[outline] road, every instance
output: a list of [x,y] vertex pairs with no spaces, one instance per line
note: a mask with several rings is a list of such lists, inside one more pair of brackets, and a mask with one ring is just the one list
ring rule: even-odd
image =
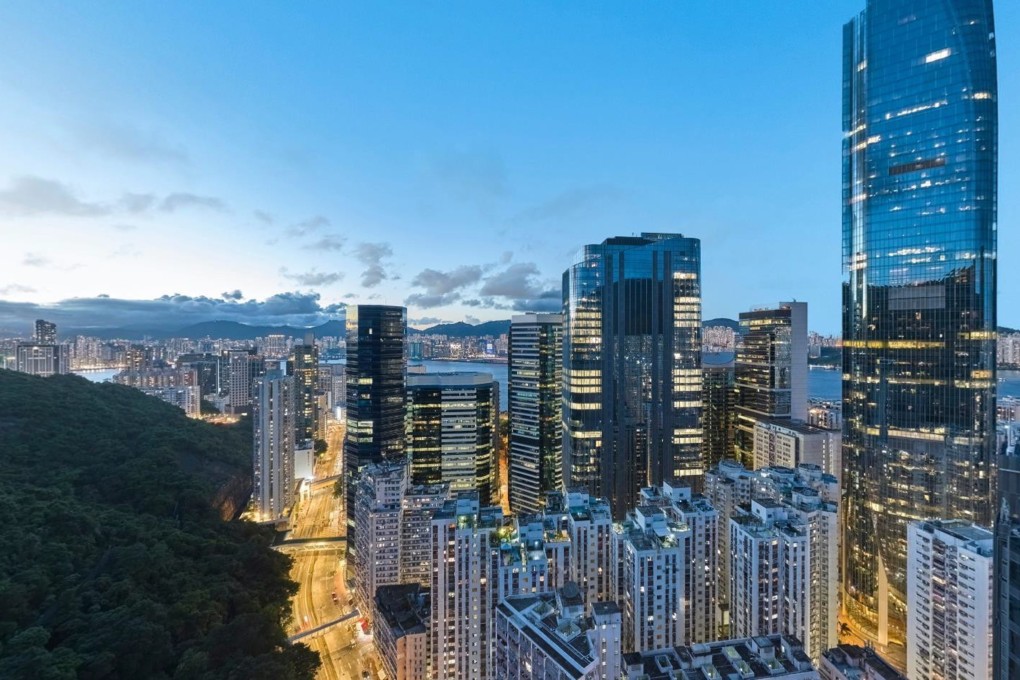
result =
[[[343,616],[352,610],[344,578],[343,544],[339,543],[336,556],[319,554],[295,555],[290,577],[300,586],[293,603],[293,619],[288,634],[292,635]],[[321,656],[322,665],[316,678],[325,680],[360,679],[364,669],[377,678],[374,672],[380,667],[371,638],[360,632],[356,618],[330,629],[321,635],[304,642]],[[344,536],[345,530],[342,515],[342,505],[333,496],[332,485],[316,489],[296,508],[290,538],[318,538]],[[316,463],[315,476],[319,479],[337,474],[342,464],[341,444],[343,437],[342,427],[334,426],[329,429],[327,450]]]

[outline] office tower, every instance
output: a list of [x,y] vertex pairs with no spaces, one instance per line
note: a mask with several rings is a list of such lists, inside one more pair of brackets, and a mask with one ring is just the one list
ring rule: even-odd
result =
[[746,636],[781,634],[794,636],[803,642],[809,656],[817,661],[823,652],[836,644],[837,596],[837,528],[835,504],[823,504],[816,494],[795,494],[794,506],[764,498],[754,500],[730,520],[730,612],[731,634]]
[[347,354],[346,375],[347,403],[346,428],[343,446],[348,559],[352,559],[355,548],[354,486],[360,469],[368,464],[404,460],[405,442],[404,424],[406,352],[405,346],[406,308],[392,306],[361,305],[347,308],[346,325]]
[[609,500],[614,516],[620,518],[634,505],[639,488],[686,476],[696,484],[704,470],[701,448],[701,324],[700,241],[677,234],[644,234],[639,237],[616,237],[585,247],[563,277],[564,313],[564,453],[567,487],[585,486],[592,495]]
[[36,344],[51,345],[57,345],[57,337],[56,324],[40,319],[35,321],[34,332],[34,340]]
[[562,433],[562,316],[551,314],[514,315],[511,322],[508,344],[509,484],[509,505],[513,512],[537,512],[541,510],[547,492],[561,489],[563,480]]
[[407,376],[407,450],[413,484],[428,484],[449,483],[451,492],[478,491],[480,504],[490,505],[496,482],[495,439],[498,435],[497,422],[498,415],[497,386],[491,374],[476,372],[428,373]]
[[350,563],[354,572],[355,597],[361,610],[369,613],[378,586],[399,583],[401,562],[401,519],[402,501],[406,485],[406,466],[400,462],[371,464],[361,469],[355,488],[355,539],[357,543]]
[[386,677],[396,680],[426,680],[428,665],[427,643],[428,635],[430,600],[429,591],[418,584],[385,585],[378,588],[374,600],[373,632],[374,644],[386,673]]
[[682,646],[625,656],[622,677],[626,680],[671,680],[701,678],[709,679],[774,680],[818,680],[818,673],[805,653],[803,644],[792,636],[770,635],[741,639],[729,639],[691,646]]
[[319,416],[316,397],[319,354],[312,333],[307,333],[302,344],[295,344],[292,349],[287,372],[294,376],[296,405],[295,418],[295,437],[298,442],[309,442],[317,438]]
[[254,488],[253,499],[261,521],[273,521],[282,517],[285,510],[293,502],[294,482],[293,394],[294,390],[293,378],[275,371],[257,379],[254,385],[253,420],[254,448],[253,462],[254,474]]
[[619,680],[622,659],[620,647],[621,619],[617,603],[593,603],[588,614],[577,584],[570,582],[555,591],[533,595],[514,595],[500,602],[496,609],[493,680],[529,680],[533,678],[547,678],[561,680]]
[[922,3],[905,0],[869,0],[866,9],[844,27],[843,90],[843,376],[845,535],[843,606],[852,633],[871,643],[897,666],[903,667],[906,626],[906,525],[910,520],[938,517],[990,525],[994,441],[996,294],[997,95],[994,31],[991,0],[944,0]]
[[707,355],[702,371],[703,435],[702,448],[704,461],[707,469],[734,455],[735,406],[736,398],[734,362],[719,364],[708,364]]
[[683,598],[686,604],[685,612],[681,619],[683,627],[680,638],[686,644],[717,639],[718,628],[717,617],[719,604],[717,595],[718,581],[718,535],[719,529],[718,514],[705,497],[692,492],[690,488],[676,486],[666,483],[659,487],[647,487],[641,490],[638,501],[638,508],[658,508],[664,512],[668,523],[689,528],[691,538],[686,559],[688,571]]
[[432,575],[431,590],[436,596],[431,598],[429,645],[431,676],[434,680],[489,680],[492,673],[492,627],[497,600],[495,589],[498,543],[494,536],[505,526],[502,511],[497,507],[480,508],[476,493],[461,493],[456,499],[447,501],[432,519]]
[[807,418],[807,304],[802,302],[785,302],[772,309],[759,309],[740,313],[739,319],[743,338],[737,348],[735,363],[736,403],[735,428],[735,450],[738,460],[748,467],[754,466],[754,426],[760,420],[794,420],[804,422]]
[[17,343],[15,350],[15,369],[20,372],[38,376],[49,376],[70,373],[69,351],[67,345],[58,345],[31,343]]
[[992,645],[993,533],[987,529],[959,520],[912,521],[908,526],[907,598],[908,602],[907,645],[907,675],[913,680],[960,680],[992,677]]
[[400,583],[417,583],[427,589],[431,583],[431,519],[450,497],[449,484],[410,485],[405,489],[401,502],[401,514]]
[[795,468],[803,464],[817,465],[829,474],[837,475],[841,473],[836,464],[840,459],[841,436],[839,432],[817,428],[802,422],[786,420],[758,420],[753,426],[753,464],[755,468],[774,466],[781,466]]
[[848,644],[842,644],[825,651],[819,663],[819,673],[821,680],[908,680],[906,676],[898,672],[872,649]]
[[613,550],[618,562],[614,565],[615,585],[623,618],[623,648],[626,652],[659,649],[684,644],[687,618],[691,616],[692,531],[690,527],[669,517],[661,507],[639,506],[630,512],[625,520],[614,527]]
[[578,489],[560,495],[563,499],[561,504],[547,503],[547,513],[559,513],[564,517],[571,544],[571,581],[578,584],[586,602],[608,601],[617,599],[612,580],[615,559],[612,550],[612,531],[613,525],[610,507],[607,501],[590,496],[586,489]]

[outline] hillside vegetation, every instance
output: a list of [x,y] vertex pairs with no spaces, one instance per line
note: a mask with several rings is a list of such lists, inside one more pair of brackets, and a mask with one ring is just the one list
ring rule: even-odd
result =
[[252,678],[279,680],[312,678],[319,658],[305,646],[288,646],[283,629],[295,585],[288,579],[289,559],[269,548],[271,532],[248,523],[222,520],[223,491],[250,476],[250,423],[224,428],[190,420],[178,409],[127,387],[93,384],[73,376],[39,378],[0,370],[0,678],[109,678],[171,678],[175,679]]

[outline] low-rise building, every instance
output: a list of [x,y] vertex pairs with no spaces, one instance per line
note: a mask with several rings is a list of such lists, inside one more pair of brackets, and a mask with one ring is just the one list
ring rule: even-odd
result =
[[884,660],[872,649],[853,645],[843,644],[823,652],[819,667],[819,673],[822,680],[907,680],[907,676],[900,673]]
[[621,677],[627,680],[731,680],[735,678],[742,680],[819,680],[819,674],[812,664],[799,640],[790,636],[771,635],[739,639],[724,640],[690,646],[674,647],[624,655],[624,669]]

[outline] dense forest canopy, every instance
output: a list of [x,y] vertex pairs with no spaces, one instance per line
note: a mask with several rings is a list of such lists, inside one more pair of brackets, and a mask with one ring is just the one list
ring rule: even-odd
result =
[[250,422],[220,427],[188,419],[179,409],[124,386],[92,384],[76,376],[34,377],[0,369],[0,678],[58,678],[291,679],[312,678],[319,662],[316,654],[303,645],[287,645],[284,628],[295,586],[288,578],[289,558],[269,548],[272,532],[247,522],[221,520],[222,508],[232,506],[223,491],[250,483]]

